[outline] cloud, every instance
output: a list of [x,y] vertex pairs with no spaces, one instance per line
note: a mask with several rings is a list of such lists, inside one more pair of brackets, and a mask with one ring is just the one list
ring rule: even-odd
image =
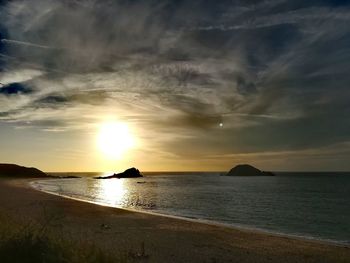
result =
[[[35,0],[30,2],[22,1],[8,1],[0,7],[0,18],[3,22],[0,31],[0,81],[3,85],[0,96],[0,120],[24,127],[28,126],[54,131],[79,129],[86,131],[107,116],[115,116],[119,119],[128,121],[144,130],[139,134],[149,141],[151,137],[158,150],[168,153],[172,151],[181,156],[187,155],[190,147],[193,152],[224,154],[270,151],[291,151],[309,147],[315,148],[348,141],[349,123],[346,117],[350,112],[347,102],[349,98],[350,32],[348,25],[350,14],[350,6],[327,1],[220,1],[216,3],[204,1],[50,1]],[[220,122],[224,122],[224,129],[218,128]]]
[[19,83],[10,83],[12,84],[4,85],[4,86],[0,88],[0,94],[4,94],[5,95],[10,96],[18,94],[24,94],[31,93],[32,91],[32,89],[23,84]]
[[36,44],[28,42],[13,40],[4,38],[0,40],[2,41],[1,42],[6,45],[7,44],[23,45],[25,46],[38,48],[51,49],[52,49],[52,47],[41,45]]

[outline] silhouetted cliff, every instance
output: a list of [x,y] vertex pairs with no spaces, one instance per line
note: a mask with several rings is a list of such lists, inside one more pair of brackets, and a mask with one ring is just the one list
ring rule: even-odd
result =
[[14,164],[0,164],[0,176],[3,177],[47,177],[47,175],[43,172],[38,169],[34,168],[31,167],[31,168],[21,166]]

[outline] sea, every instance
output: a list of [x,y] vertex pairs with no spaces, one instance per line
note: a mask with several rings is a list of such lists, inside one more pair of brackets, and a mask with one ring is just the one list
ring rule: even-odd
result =
[[102,174],[55,174],[60,176],[71,175],[78,175],[83,177],[81,178],[38,180],[30,183],[35,189],[54,194],[102,205],[170,216],[180,217],[185,219],[223,225],[230,227],[258,230],[271,233],[350,245],[350,173],[333,172],[309,173],[277,172],[275,176],[249,177],[234,177],[224,176],[219,172],[211,172],[183,173],[163,173],[149,174],[141,178],[115,179],[107,179],[99,180],[91,177]]

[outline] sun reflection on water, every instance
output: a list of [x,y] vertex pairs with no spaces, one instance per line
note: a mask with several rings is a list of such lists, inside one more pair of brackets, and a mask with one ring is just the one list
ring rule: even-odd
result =
[[123,205],[124,201],[124,198],[128,192],[128,191],[125,184],[124,185],[124,180],[114,178],[112,179],[99,180],[100,184],[99,198],[108,202],[113,205]]

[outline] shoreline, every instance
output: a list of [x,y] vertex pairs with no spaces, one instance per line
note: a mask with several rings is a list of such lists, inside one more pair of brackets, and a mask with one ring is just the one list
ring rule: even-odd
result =
[[290,238],[303,241],[309,241],[318,243],[326,245],[333,245],[341,247],[350,248],[350,243],[333,240],[323,239],[310,236],[306,236],[270,231],[265,229],[257,228],[250,226],[243,226],[232,224],[227,224],[219,222],[197,218],[192,218],[184,216],[171,215],[155,212],[134,209],[130,208],[126,208],[110,205],[100,202],[92,201],[75,197],[38,189],[33,185],[36,182],[41,180],[35,180],[28,183],[30,187],[37,191],[43,192],[47,194],[54,195],[63,198],[74,200],[80,202],[84,202],[104,207],[119,209],[134,213],[138,213],[174,219],[187,221],[195,223],[204,224],[218,227],[222,227],[239,231],[243,231],[249,233],[256,233],[280,237]]
[[58,220],[48,227],[50,231],[70,240],[88,240],[107,253],[123,253],[136,255],[143,251],[148,255],[146,262],[180,262],[199,262],[203,263],[224,262],[238,262],[242,263],[263,262],[289,263],[300,262],[315,263],[330,262],[349,263],[350,255],[349,247],[334,244],[264,233],[259,231],[231,228],[199,222],[195,220],[187,220],[143,213],[116,208],[103,206],[62,197],[33,189],[28,183],[36,179],[26,179],[0,180],[0,215],[8,215],[15,222],[21,222],[25,223],[45,221],[49,215]]

